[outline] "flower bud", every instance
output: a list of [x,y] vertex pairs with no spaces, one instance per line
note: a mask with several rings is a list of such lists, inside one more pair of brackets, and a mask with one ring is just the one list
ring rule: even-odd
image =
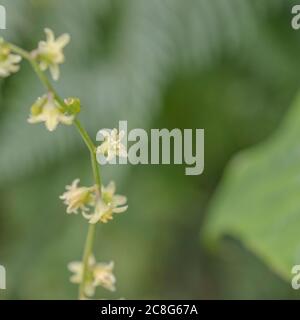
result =
[[68,98],[64,100],[64,101],[67,107],[67,112],[74,115],[78,114],[81,110],[81,103],[79,98],[71,97]]

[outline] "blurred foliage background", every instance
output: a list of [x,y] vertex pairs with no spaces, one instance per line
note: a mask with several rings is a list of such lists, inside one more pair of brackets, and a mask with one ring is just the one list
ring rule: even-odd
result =
[[[205,128],[205,172],[200,176],[184,176],[184,166],[107,166],[102,169],[103,181],[116,180],[120,193],[129,196],[129,210],[109,224],[98,228],[95,254],[99,261],[115,260],[118,291],[112,295],[99,289],[98,297],[152,298],[161,299],[300,298],[299,293],[291,289],[288,273],[282,272],[281,261],[295,263],[300,261],[281,257],[281,253],[290,251],[288,239],[292,238],[295,249],[300,248],[300,238],[296,241],[300,215],[300,200],[294,208],[293,230],[273,230],[272,239],[280,232],[281,242],[272,247],[264,246],[264,238],[258,237],[251,226],[260,227],[260,234],[265,234],[275,218],[281,217],[284,211],[274,209],[274,197],[264,197],[272,184],[265,184],[255,194],[256,178],[268,182],[267,170],[272,170],[276,155],[267,157],[261,170],[250,170],[251,188],[243,175],[237,184],[233,177],[223,183],[223,173],[231,158],[244,149],[251,148],[256,155],[255,146],[266,139],[272,139],[299,90],[300,50],[300,33],[291,29],[291,7],[295,1],[278,0],[65,0],[7,0],[0,2],[7,8],[7,30],[1,32],[3,37],[27,49],[33,49],[44,35],[43,28],[50,27],[58,34],[69,32],[73,40],[66,50],[67,61],[62,68],[62,76],[56,87],[63,96],[79,96],[84,106],[80,117],[93,138],[101,127],[116,127],[119,120],[128,120],[130,128]],[[92,179],[89,161],[85,148],[74,128],[60,126],[54,133],[49,134],[42,125],[29,126],[26,121],[30,105],[44,91],[27,64],[23,63],[20,73],[0,82],[0,261],[7,269],[7,291],[0,291],[0,299],[74,299],[78,288],[68,282],[67,262],[81,259],[87,226],[79,216],[67,216],[63,205],[58,198],[65,186],[78,176],[84,184],[90,184]],[[286,134],[281,160],[298,162],[298,154],[288,152],[290,135]],[[295,198],[300,189],[299,177],[292,185]],[[294,124],[286,125],[285,129],[300,127],[294,111]],[[264,198],[264,207],[256,207],[257,197]],[[235,161],[226,176],[235,175]],[[285,188],[281,201],[290,201]],[[282,177],[288,168],[280,167]],[[247,165],[253,165],[246,153]],[[265,213],[271,219],[262,222]],[[295,134],[293,147],[298,148]],[[295,172],[285,180],[295,177]],[[267,251],[270,258],[264,259]]]

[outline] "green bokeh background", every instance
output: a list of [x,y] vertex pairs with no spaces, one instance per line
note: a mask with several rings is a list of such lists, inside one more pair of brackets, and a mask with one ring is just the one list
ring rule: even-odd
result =
[[[66,62],[61,69],[61,80],[54,85],[63,96],[79,96],[83,105],[81,118],[92,137],[103,127],[116,127],[119,120],[128,120],[130,128],[205,128],[205,172],[200,176],[184,176],[184,166],[151,165],[102,167],[102,174],[106,184],[111,178],[117,182],[119,193],[128,195],[130,209],[106,225],[98,227],[95,252],[97,259],[103,261],[115,260],[118,292],[111,294],[101,289],[97,290],[97,297],[137,299],[232,299],[300,298],[299,294],[235,239],[225,238],[215,251],[201,240],[204,223],[209,218],[207,210],[227,164],[234,154],[265,139],[277,128],[299,89],[300,51],[300,32],[292,30],[290,22],[293,1],[279,0],[75,0],[7,0],[0,2],[7,8],[7,30],[1,32],[3,37],[27,49],[35,48],[37,41],[44,37],[43,28],[50,27],[58,34],[69,32],[73,38],[66,50]],[[58,130],[49,134],[42,125],[29,125],[26,121],[30,105],[44,91],[27,64],[23,62],[21,72],[0,82],[0,263],[7,268],[7,291],[0,291],[0,299],[76,299],[78,288],[67,281],[70,275],[66,267],[69,261],[80,259],[88,226],[80,216],[67,216],[63,205],[58,198],[66,185],[79,176],[83,184],[92,184],[90,164],[85,147],[74,128],[60,126]]]

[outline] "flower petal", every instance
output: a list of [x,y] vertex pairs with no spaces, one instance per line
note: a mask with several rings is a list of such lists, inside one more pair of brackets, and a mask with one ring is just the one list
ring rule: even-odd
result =
[[48,28],[45,28],[44,31],[46,35],[47,41],[49,42],[53,42],[55,39],[54,34],[52,30]]
[[113,209],[114,214],[115,213],[123,213],[124,212],[128,209],[128,205],[125,206],[116,208]]
[[66,33],[60,36],[56,39],[57,44],[62,48],[66,46],[70,41],[70,35]]
[[110,181],[108,185],[107,184],[107,188],[106,186],[103,191],[106,192],[107,192],[113,195],[114,194],[116,190],[116,186],[114,181]]
[[113,197],[113,201],[114,205],[118,206],[122,206],[122,205],[126,204],[127,200],[127,197],[125,196],[120,195],[116,195]]

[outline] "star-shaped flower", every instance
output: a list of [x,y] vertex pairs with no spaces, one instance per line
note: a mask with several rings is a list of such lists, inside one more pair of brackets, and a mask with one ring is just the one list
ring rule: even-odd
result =
[[90,206],[94,204],[94,200],[95,198],[93,193],[94,191],[94,187],[78,187],[78,185],[80,181],[79,179],[75,179],[72,183],[71,185],[66,186],[66,192],[60,196],[60,199],[64,200],[64,204],[67,205],[67,212],[68,214],[73,213],[77,214],[78,213],[78,209],[82,211],[80,212],[85,212],[89,210],[88,206]]
[[41,122],[45,122],[46,128],[50,131],[54,131],[59,123],[64,123],[62,124],[70,125],[73,123],[74,117],[73,115],[67,115],[61,111],[59,105],[52,95],[48,94],[40,98],[35,102],[31,108],[31,113],[29,119],[28,117],[28,122],[32,124]]
[[70,39],[70,34],[64,34],[56,39],[52,30],[47,28],[45,29],[46,37],[46,41],[40,41],[37,49],[33,52],[33,56],[36,57],[39,63],[41,70],[44,71],[49,68],[53,79],[58,80],[60,74],[59,65],[63,63],[65,59],[63,51],[64,47],[69,43]]
[[[115,290],[116,279],[113,273],[114,264],[113,262],[107,263],[96,263],[95,256],[91,255],[88,261],[87,273],[85,281],[85,285],[84,292],[87,297],[90,297],[94,295],[96,286],[101,286],[108,290],[113,291]],[[70,271],[74,273],[69,280],[73,283],[80,284],[83,280],[83,263],[77,261],[69,263],[68,267]]]
[[108,221],[113,219],[113,213],[121,213],[127,210],[128,206],[126,205],[127,199],[125,196],[115,194],[116,188],[114,182],[110,182],[107,187],[102,187],[101,198],[96,201],[95,210],[92,214],[83,212],[84,217],[89,220],[89,223],[94,224],[100,221],[107,224]]

